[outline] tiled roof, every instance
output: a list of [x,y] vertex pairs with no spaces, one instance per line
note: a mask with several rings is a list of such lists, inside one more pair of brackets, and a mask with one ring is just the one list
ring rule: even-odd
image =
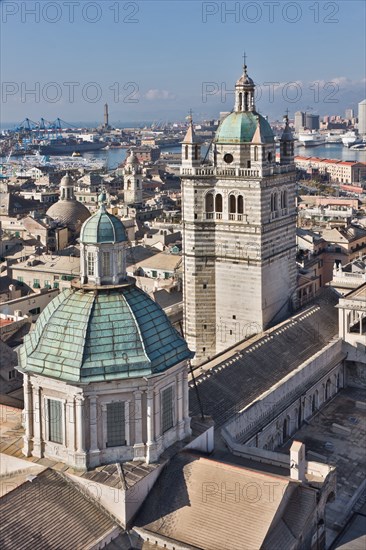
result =
[[131,285],[120,289],[93,291],[67,289],[57,296],[44,310],[37,321],[35,328],[26,338],[19,354],[21,369],[72,382],[87,382],[120,379],[144,376],[163,371],[192,356],[185,342],[174,328],[161,308],[146,294],[135,286]]
[[47,469],[31,480],[26,482],[0,499],[1,522],[0,535],[0,545],[3,550],[28,550],[32,548],[39,550],[60,549],[82,549],[94,547],[98,540],[115,529],[115,524],[90,498],[86,498],[73,484],[60,474],[52,470]]
[[[285,495],[287,501],[287,492],[291,483],[288,478],[260,473],[237,466],[197,456],[183,451],[175,457],[164,470],[153,488],[135,522],[136,527],[181,543],[205,550],[227,550],[260,549],[270,529]],[[269,494],[269,485],[276,488]]]
[[[274,330],[267,331],[262,337],[238,352],[234,352],[230,358],[218,363],[213,367],[206,370],[203,374],[196,376],[196,380],[200,397],[205,414],[213,417],[217,428],[222,425],[258,397],[324,347],[332,338],[338,334],[338,312],[335,306],[338,301],[337,295],[331,288],[323,289],[311,306],[306,307],[301,313],[294,316]],[[200,411],[195,389],[192,382],[190,388],[190,415],[198,415]]]

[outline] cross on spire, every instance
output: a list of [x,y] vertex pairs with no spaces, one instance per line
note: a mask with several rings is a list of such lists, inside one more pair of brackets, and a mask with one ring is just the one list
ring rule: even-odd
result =
[[193,120],[193,112],[191,108],[190,109],[188,113],[188,116],[185,118],[190,122],[194,121]]
[[285,112],[285,114],[284,119],[287,124],[289,120],[289,109],[287,108]]
[[247,57],[246,53],[244,50],[243,57],[243,68],[245,72],[247,68],[247,67],[246,63]]

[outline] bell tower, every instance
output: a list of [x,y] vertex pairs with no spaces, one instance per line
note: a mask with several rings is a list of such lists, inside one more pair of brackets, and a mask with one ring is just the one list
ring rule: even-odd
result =
[[273,132],[266,118],[256,111],[254,102],[255,86],[249,75],[245,61],[242,75],[236,83],[234,109],[221,123],[213,140],[211,160],[203,164],[192,158],[193,130],[189,128],[183,146],[181,175],[182,181],[184,283],[184,335],[195,356],[193,363],[200,364],[250,336],[260,332],[289,315],[296,295],[296,221],[295,198],[295,167],[291,156],[292,146],[289,129],[285,127],[281,163],[276,163],[276,148]]
[[132,205],[142,204],[143,200],[142,177],[142,171],[141,166],[133,150],[132,149],[128,158],[127,158],[123,172],[124,180],[124,200],[125,204]]
[[200,166],[201,162],[201,141],[197,137],[194,130],[193,123],[192,115],[191,111],[188,118],[189,122],[189,125],[184,139],[182,143],[182,167]]

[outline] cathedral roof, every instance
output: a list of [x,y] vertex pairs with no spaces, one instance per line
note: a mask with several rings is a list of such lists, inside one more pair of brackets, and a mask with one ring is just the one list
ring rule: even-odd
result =
[[224,119],[220,125],[216,133],[215,140],[218,143],[251,143],[259,125],[261,139],[261,143],[274,143],[274,137],[273,132],[269,124],[263,116],[253,111],[247,111],[245,112],[233,112]]
[[109,243],[113,243],[127,241],[128,239],[124,225],[117,217],[108,213],[103,205],[101,205],[100,209],[83,225],[80,236],[80,241],[86,244]]
[[132,284],[123,287],[101,290],[97,292],[74,288],[63,291],[46,307],[38,319],[34,330],[28,334],[19,353],[20,367],[26,372],[31,372],[73,383],[84,382],[84,383],[124,379],[145,376],[162,372],[180,362],[189,359],[192,355],[183,339],[173,327],[162,309],[146,294]]
[[[212,416],[218,428],[233,417],[261,395],[325,347],[338,333],[338,311],[336,307],[338,296],[332,288],[324,288],[319,293],[313,303],[274,329],[267,330],[261,338],[255,337],[235,346],[239,351],[232,352],[232,356],[224,358],[221,362],[217,360],[207,364],[207,371],[196,377],[202,406],[206,415]],[[193,417],[201,412],[193,384],[191,384],[190,397],[190,412]],[[305,388],[299,388],[300,393]],[[245,386],[245,393],[241,390]]]

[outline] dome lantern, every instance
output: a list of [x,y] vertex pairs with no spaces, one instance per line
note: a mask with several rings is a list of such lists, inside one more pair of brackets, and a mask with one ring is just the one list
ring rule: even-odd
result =
[[98,196],[99,210],[90,218],[85,222],[81,230],[80,238],[81,250],[81,284],[104,285],[116,285],[126,280],[126,249],[128,238],[123,223],[116,217],[107,212],[106,207],[106,195],[104,191]]
[[253,81],[248,75],[247,70],[246,59],[246,55],[244,54],[243,74],[236,83],[235,88],[235,106],[234,108],[235,112],[251,112],[255,111],[255,104],[254,100],[255,86]]

